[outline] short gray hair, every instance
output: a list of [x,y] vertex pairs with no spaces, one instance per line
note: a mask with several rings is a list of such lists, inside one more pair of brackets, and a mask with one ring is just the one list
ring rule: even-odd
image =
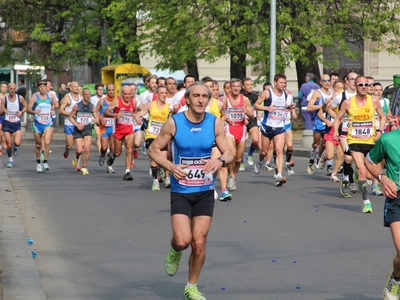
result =
[[315,77],[316,78],[314,74],[312,73],[306,73],[306,78],[310,78],[308,79],[311,80],[315,81]]

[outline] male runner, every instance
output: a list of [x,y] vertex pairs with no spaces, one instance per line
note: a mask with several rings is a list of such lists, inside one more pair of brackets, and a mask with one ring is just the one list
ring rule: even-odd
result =
[[281,186],[288,181],[286,177],[282,176],[283,165],[284,161],[283,156],[283,151],[285,140],[284,126],[285,124],[285,110],[295,108],[295,103],[288,105],[287,102],[287,94],[285,93],[286,85],[286,76],[283,74],[276,74],[274,77],[274,88],[262,92],[254,106],[256,110],[264,111],[264,117],[262,121],[261,134],[262,132],[261,142],[262,148],[259,154],[259,161],[254,166],[255,173],[258,174],[265,162],[264,158],[267,154],[271,141],[273,141],[277,157],[276,158],[276,174],[273,175],[276,180],[276,186]]
[[[4,82],[0,82],[0,104],[4,102],[5,102],[6,97],[7,93],[7,83],[3,81]],[[4,115],[1,115],[0,118],[0,155],[2,155],[3,139],[3,135],[2,126],[4,119]]]
[[[197,283],[206,255],[206,242],[212,219],[214,204],[214,192],[213,173],[217,172],[220,167],[233,162],[233,157],[226,140],[222,122],[214,116],[205,112],[208,103],[212,95],[211,91],[201,83],[195,83],[187,88],[185,96],[188,107],[187,111],[173,115],[162,128],[160,133],[151,145],[148,154],[155,162],[171,172],[171,220],[173,233],[170,250],[165,261],[165,269],[168,275],[173,276],[177,272],[183,251],[191,245],[192,250],[190,255],[188,281],[184,291],[185,298],[189,300],[205,300],[204,295],[198,291]],[[173,161],[169,161],[162,153],[162,149],[171,141]],[[223,155],[218,159],[211,159],[211,154],[214,141]]]
[[[27,107],[27,113],[34,115],[34,120],[32,128],[33,133],[35,141],[35,148],[36,160],[37,164],[36,169],[38,173],[42,173],[42,163],[45,170],[49,170],[48,160],[49,150],[50,144],[52,139],[53,129],[52,127],[54,110],[56,106],[56,99],[53,94],[47,93],[47,84],[45,80],[38,81],[39,92],[32,95],[32,96]],[[41,154],[42,140],[42,136],[44,136],[44,158],[42,162],[40,158]]]
[[[90,98],[90,102],[92,103],[94,107],[96,107],[99,101],[104,98],[104,84],[100,83],[97,83],[95,86],[95,92],[96,94]],[[101,147],[101,139],[100,128],[98,125],[94,124],[93,123],[96,136],[96,144],[98,152],[100,153]]]
[[92,142],[92,123],[99,123],[97,112],[97,108],[91,102],[91,94],[89,88],[84,88],[82,91],[83,100],[75,104],[69,116],[69,121],[75,126],[73,135],[75,140],[76,151],[76,155],[72,165],[77,165],[81,155],[83,154],[82,167],[81,169],[82,175],[89,175],[89,172],[87,168],[87,164],[89,159],[90,153],[90,149]]
[[[106,160],[106,156],[107,152],[114,153],[114,141],[113,137],[115,129],[115,117],[107,117],[103,115],[105,111],[112,102],[116,99],[115,94],[115,88],[113,84],[107,84],[106,89],[106,96],[99,100],[97,107],[100,123],[100,127],[101,143],[100,154],[98,162],[100,166],[103,166]],[[107,167],[107,173],[116,173],[111,165]]]
[[[393,260],[393,269],[388,274],[385,287],[383,291],[383,299],[388,300],[399,300],[400,280],[400,193],[400,149],[399,145],[400,135],[400,130],[395,130],[384,135],[378,140],[365,159],[365,165],[367,169],[382,185],[385,196],[386,196],[384,208],[384,227],[390,227],[392,237],[396,251],[396,255]],[[387,170],[386,174],[382,173],[382,168],[378,165],[382,161],[386,161],[386,166]]]
[[[358,187],[362,195],[363,203],[363,213],[372,213],[372,207],[368,196],[366,179],[371,176],[365,167],[364,162],[364,158],[372,148],[377,140],[380,138],[385,128],[386,119],[378,99],[374,98],[367,94],[367,88],[370,84],[365,76],[360,75],[356,78],[355,82],[357,94],[348,99],[343,102],[337,117],[334,122],[334,138],[339,140],[339,129],[340,121],[347,112],[349,121],[347,141],[351,155],[356,165],[358,173]],[[375,112],[379,114],[381,127],[377,130],[375,124],[376,120],[375,116]]]
[[72,148],[74,143],[74,139],[73,135],[74,131],[74,126],[69,119],[69,116],[71,112],[73,107],[83,99],[79,93],[79,83],[74,81],[70,85],[70,90],[71,92],[67,94],[61,99],[61,103],[59,113],[65,116],[64,123],[64,129],[66,144],[63,154],[64,158],[68,158],[69,152]]
[[246,120],[246,115],[251,121],[254,117],[254,112],[251,106],[250,100],[242,94],[240,94],[241,86],[241,79],[232,78],[231,81],[231,93],[224,99],[226,114],[226,118],[227,126],[225,127],[228,144],[235,158],[235,161],[228,168],[229,173],[227,186],[229,190],[236,190],[237,188],[236,176],[239,170],[245,148],[247,133],[247,129],[245,124]]
[[135,110],[135,105],[134,101],[131,97],[131,86],[124,86],[122,89],[122,97],[119,97],[109,105],[103,115],[103,116],[117,118],[113,140],[114,140],[114,153],[111,153],[107,163],[108,166],[112,166],[115,158],[120,156],[122,151],[122,144],[125,143],[126,153],[125,164],[126,168],[123,180],[133,181],[133,178],[130,172],[133,152],[133,147],[139,147],[141,144],[134,144],[134,135],[133,126]]
[[[157,97],[156,100],[146,104],[143,108],[142,104],[140,107],[140,113],[135,117],[137,123],[141,123],[140,118],[147,114],[148,114],[148,125],[146,131],[145,139],[146,143],[147,150],[153,142],[155,138],[159,135],[161,129],[167,120],[171,112],[169,103],[166,102],[167,90],[165,86],[159,86],[156,90]],[[149,158],[153,181],[151,189],[154,191],[160,191],[160,188],[158,178],[158,169],[159,167],[155,161]],[[170,187],[169,171],[166,169],[165,175],[166,177],[164,181],[166,189]],[[162,153],[166,159],[167,157],[168,145],[162,149]]]
[[5,101],[1,101],[1,107],[0,111],[2,115],[4,115],[3,127],[2,128],[4,133],[5,139],[7,146],[7,155],[9,160],[7,164],[8,169],[13,167],[13,153],[16,157],[18,154],[18,147],[20,146],[22,137],[21,130],[21,118],[27,107],[25,99],[21,96],[16,94],[16,86],[13,82],[8,85],[9,92],[8,96],[5,97]]

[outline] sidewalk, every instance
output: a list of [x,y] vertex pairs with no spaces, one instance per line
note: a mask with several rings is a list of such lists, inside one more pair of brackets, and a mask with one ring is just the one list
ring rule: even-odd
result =
[[28,245],[27,238],[25,234],[15,194],[12,190],[4,165],[0,162],[0,189],[1,193],[0,206],[0,264],[0,276],[1,284],[0,299],[11,300],[46,300],[46,298],[40,278],[31,251],[34,249]]

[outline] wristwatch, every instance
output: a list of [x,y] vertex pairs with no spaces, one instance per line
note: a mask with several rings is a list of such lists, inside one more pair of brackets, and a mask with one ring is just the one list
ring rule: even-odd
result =
[[384,175],[386,174],[381,174],[383,173],[379,174],[377,178],[379,183],[380,181],[381,183],[381,179],[383,175]]
[[222,167],[225,167],[225,160],[223,156],[219,157],[218,160],[220,160],[222,163]]

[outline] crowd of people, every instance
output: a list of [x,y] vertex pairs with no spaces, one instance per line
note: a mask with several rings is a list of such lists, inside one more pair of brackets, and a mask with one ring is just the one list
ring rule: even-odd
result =
[[[13,168],[13,156],[18,156],[18,148],[21,143],[21,116],[26,112],[33,115],[33,133],[35,140],[36,168],[38,173],[50,169],[48,161],[56,109],[64,118],[65,147],[63,155],[67,159],[74,144],[75,150],[71,163],[73,167],[84,175],[89,175],[88,165],[94,135],[98,152],[98,164],[106,167],[106,173],[115,173],[113,165],[125,146],[125,171],[122,180],[133,181],[131,173],[139,148],[143,146],[143,154],[149,156],[149,174],[153,178],[151,191],[160,191],[160,181],[171,190],[171,213],[173,232],[170,249],[165,264],[167,274],[173,276],[177,271],[183,250],[192,245],[188,281],[185,291],[186,299],[205,299],[196,286],[205,257],[205,246],[215,200],[228,201],[233,199],[232,191],[237,189],[237,176],[244,167],[244,160],[258,174],[263,169],[274,172],[275,185],[279,187],[288,182],[284,172],[294,175],[292,120],[297,118],[296,107],[291,93],[287,89],[287,77],[283,74],[276,74],[272,83],[265,83],[260,93],[253,92],[253,83],[250,78],[238,79],[234,78],[224,83],[222,93],[218,82],[210,77],[204,77],[199,81],[192,75],[186,75],[182,87],[178,88],[176,80],[171,77],[165,78],[152,75],[144,77],[145,87],[139,89],[135,84],[123,85],[121,95],[116,95],[114,84],[95,84],[96,95],[92,96],[88,88],[81,89],[77,82],[69,83],[69,92],[59,100],[53,91],[50,79],[37,82],[38,91],[28,101],[18,93],[15,84],[0,83],[0,145],[4,136],[9,168]],[[341,81],[338,74],[323,74],[318,85],[313,74],[309,72],[299,94],[300,109],[306,128],[314,132],[307,172],[312,175],[316,168],[325,169],[332,182],[340,182],[340,192],[346,199],[359,192],[363,201],[363,213],[373,213],[367,186],[372,183],[372,194],[395,198],[393,183],[383,173],[387,151],[384,142],[391,141],[389,132],[398,128],[398,118],[391,114],[389,100],[382,98],[383,86],[370,77],[350,72]],[[399,299],[391,297],[400,286],[400,258],[396,258],[394,272],[390,273],[385,291],[386,299]],[[385,214],[388,227],[400,220],[400,216]],[[396,248],[400,249],[400,229],[396,224],[395,231]],[[394,179],[399,167],[396,160],[392,167],[390,178]],[[216,178],[220,180],[221,192],[217,193],[213,184]],[[251,146],[246,153],[246,142],[250,134]],[[375,150],[374,144],[379,142],[379,150]],[[252,157],[258,150],[258,160]],[[387,200],[387,208],[391,207],[391,202]],[[382,193],[380,182],[385,186]]]

